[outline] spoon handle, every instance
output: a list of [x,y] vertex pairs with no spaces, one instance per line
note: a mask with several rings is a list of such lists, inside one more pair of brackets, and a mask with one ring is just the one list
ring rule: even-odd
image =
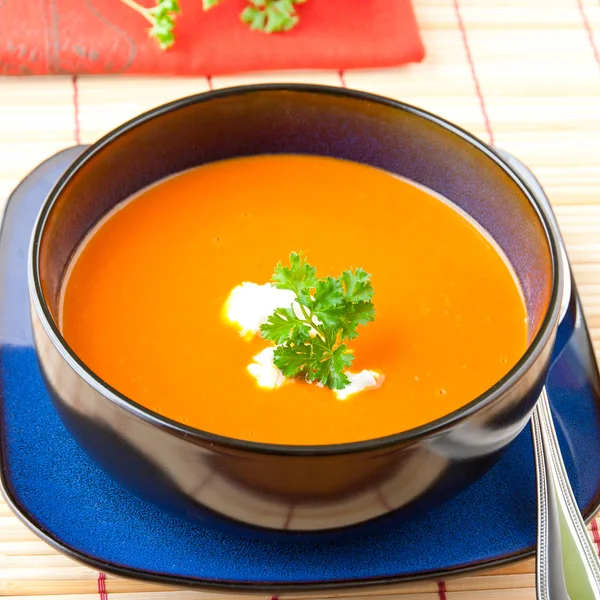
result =
[[532,416],[533,445],[535,454],[538,498],[538,545],[536,577],[538,600],[600,600],[600,562],[595,548],[587,532],[585,524],[575,501],[562,458],[552,418],[546,390],[544,387]]

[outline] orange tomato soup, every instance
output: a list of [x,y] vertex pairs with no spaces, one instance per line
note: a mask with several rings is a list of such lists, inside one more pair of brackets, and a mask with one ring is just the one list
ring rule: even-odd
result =
[[[527,343],[526,311],[518,283],[495,243],[450,203],[409,182],[372,167],[341,160],[314,156],[278,155],[233,159],[195,168],[158,183],[120,205],[86,238],[70,267],[62,289],[61,328],[68,345],[102,379],[134,401],[169,418],[203,430],[239,439],[296,445],[353,442],[400,432],[435,420],[470,402],[504,376],[523,354]],[[222,318],[223,306],[231,290],[242,282],[267,283],[278,260],[286,263],[289,252],[302,250],[321,278],[360,266],[372,274],[376,320],[359,329],[360,336],[349,344],[356,356],[352,370],[373,369],[386,376],[382,386],[339,401],[331,390],[298,381],[272,390],[260,389],[245,367],[269,344],[257,336],[249,342]]]

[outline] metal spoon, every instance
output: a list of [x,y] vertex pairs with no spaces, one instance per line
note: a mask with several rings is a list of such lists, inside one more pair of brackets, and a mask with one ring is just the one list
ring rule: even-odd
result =
[[[575,500],[560,451],[547,394],[544,386],[531,419],[536,468],[538,505],[538,520],[536,586],[538,600],[600,600],[600,561]],[[565,273],[561,306],[560,321],[562,321],[568,309],[571,297],[571,273],[563,242],[551,206],[539,183],[527,168],[511,155],[502,152],[503,156],[528,184],[544,207],[548,216],[554,223],[560,247],[560,258]]]

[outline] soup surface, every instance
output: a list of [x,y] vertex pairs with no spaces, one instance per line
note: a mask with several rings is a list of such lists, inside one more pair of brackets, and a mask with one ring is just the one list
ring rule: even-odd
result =
[[[234,159],[203,166],[162,181],[121,204],[89,234],[73,260],[63,286],[60,325],[67,343],[100,378],[139,404],[175,420],[200,429],[240,439],[287,444],[325,444],[365,440],[400,432],[439,418],[473,400],[506,374],[525,351],[527,342],[526,312],[521,291],[504,257],[486,235],[451,204],[414,184],[372,167],[325,157],[278,155]],[[276,263],[301,249],[321,277],[359,266],[372,274],[376,318],[349,344],[356,354],[352,372],[370,368],[384,374],[384,385],[340,400],[328,389],[298,382],[270,390],[259,388],[246,369],[252,358],[269,344],[259,337],[246,341],[221,315],[231,289],[243,282],[268,283]]]

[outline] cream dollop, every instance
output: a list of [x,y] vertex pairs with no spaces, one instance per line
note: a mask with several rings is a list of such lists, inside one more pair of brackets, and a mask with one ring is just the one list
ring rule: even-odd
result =
[[282,372],[274,365],[274,345],[264,349],[259,353],[253,357],[253,362],[247,366],[248,372],[253,376],[256,381],[258,386],[262,388],[271,389],[282,386],[287,381]]
[[259,333],[261,325],[267,322],[269,316],[278,308],[286,308],[291,306],[295,298],[294,291],[280,289],[268,283],[263,285],[250,282],[244,282],[232,290],[225,304],[224,310],[225,318],[232,324],[238,327],[243,337],[250,338]]
[[363,370],[358,373],[353,373],[349,371],[345,372],[350,382],[343,390],[333,390],[339,400],[344,400],[354,394],[362,391],[379,387],[383,382],[383,375],[373,370]]

